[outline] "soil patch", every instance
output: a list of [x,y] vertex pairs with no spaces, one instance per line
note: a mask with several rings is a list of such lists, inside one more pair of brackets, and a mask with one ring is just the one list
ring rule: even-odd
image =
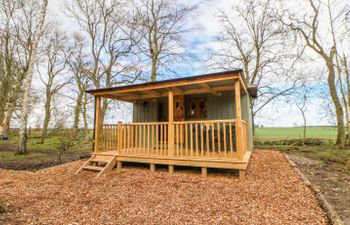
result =
[[[295,154],[290,155],[290,160],[294,161],[303,174],[307,176],[310,181],[311,182],[318,187],[327,200],[330,202],[346,225],[350,225],[350,172],[345,169],[345,165],[335,162],[335,160],[325,161],[328,159],[323,158],[322,161],[319,161]],[[304,163],[306,162],[315,162],[313,163]]]

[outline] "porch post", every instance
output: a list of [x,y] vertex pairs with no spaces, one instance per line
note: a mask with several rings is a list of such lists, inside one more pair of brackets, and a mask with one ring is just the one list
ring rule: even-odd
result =
[[236,134],[236,140],[237,156],[239,160],[243,160],[243,156],[242,139],[242,125],[241,104],[240,85],[240,81],[237,79],[235,82],[235,95],[236,121],[235,123],[236,129],[235,128]]
[[174,120],[173,103],[173,90],[171,89],[169,89],[168,94],[168,148],[169,156],[172,157],[174,156],[174,123],[173,125]]
[[99,142],[101,123],[100,119],[101,117],[101,96],[95,96],[95,113],[94,130],[94,152],[98,152],[99,150]]

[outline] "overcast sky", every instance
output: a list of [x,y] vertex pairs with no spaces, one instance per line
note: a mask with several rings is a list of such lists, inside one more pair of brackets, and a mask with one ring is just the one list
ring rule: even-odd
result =
[[[218,33],[220,31],[217,17],[216,17],[220,9],[227,9],[234,0],[217,0],[213,1],[207,1],[202,4],[196,16],[192,20],[196,23],[200,24],[203,27],[190,36],[193,37],[191,41],[196,51],[201,51],[210,48],[210,47],[215,48],[214,38]],[[256,118],[256,124],[267,126],[280,127],[302,125],[302,117],[295,105],[288,104],[281,100],[272,103],[265,107],[261,115]],[[51,0],[49,3],[49,10],[48,17],[54,18],[62,24],[62,29],[68,32],[75,32],[79,31],[79,27],[66,16],[61,10],[64,4],[64,0]],[[320,101],[315,99],[314,101],[311,101],[306,114],[308,125],[326,125],[330,123],[319,114],[322,110]],[[204,72],[206,71],[200,66],[204,64],[200,58],[197,62],[187,68],[183,68],[183,71],[187,71],[191,74],[183,74],[183,76],[196,74]],[[127,117],[125,114],[123,117]]]

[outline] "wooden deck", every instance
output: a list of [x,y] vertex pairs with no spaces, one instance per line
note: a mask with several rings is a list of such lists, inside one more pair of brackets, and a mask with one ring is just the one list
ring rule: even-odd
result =
[[210,157],[192,157],[180,156],[171,158],[167,158],[160,155],[146,155],[147,149],[138,149],[138,154],[132,153],[132,151],[127,149],[122,150],[118,150],[102,152],[94,153],[92,154],[98,159],[108,159],[112,156],[116,156],[116,161],[123,162],[132,162],[152,164],[172,165],[177,166],[203,167],[210,168],[216,168],[235,169],[244,170],[246,169],[251,155],[251,151],[247,151],[244,156],[243,160],[233,159],[218,159]]
[[[83,166],[83,169],[99,171],[99,175],[112,169],[116,164],[117,168],[121,168],[123,162],[133,162],[150,164],[150,169],[154,171],[157,164],[168,165],[170,174],[174,172],[174,166],[178,166],[201,167],[203,176],[207,176],[207,168],[213,168],[234,169],[239,170],[241,179],[244,179],[244,172],[248,165],[251,153],[248,149],[247,123],[242,120],[239,127],[236,120],[232,119],[228,120],[190,121],[175,122],[172,126],[167,122],[157,123],[159,122],[118,124],[109,124],[101,126],[101,133],[95,144],[97,145],[91,159]],[[175,134],[172,145],[170,145],[169,135],[172,131]],[[236,135],[239,128],[241,136]]]

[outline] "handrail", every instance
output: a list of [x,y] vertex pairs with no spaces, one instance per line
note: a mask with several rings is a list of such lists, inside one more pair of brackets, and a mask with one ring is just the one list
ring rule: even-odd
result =
[[176,124],[204,124],[209,123],[207,124],[214,123],[230,122],[236,122],[236,120],[234,119],[228,119],[224,120],[209,120],[193,121],[177,121],[173,123]]
[[160,124],[158,125],[165,124],[163,125],[168,124],[170,123],[168,122],[132,122],[130,123],[125,123],[109,124],[103,124],[103,126],[111,126],[126,125],[156,125]]

